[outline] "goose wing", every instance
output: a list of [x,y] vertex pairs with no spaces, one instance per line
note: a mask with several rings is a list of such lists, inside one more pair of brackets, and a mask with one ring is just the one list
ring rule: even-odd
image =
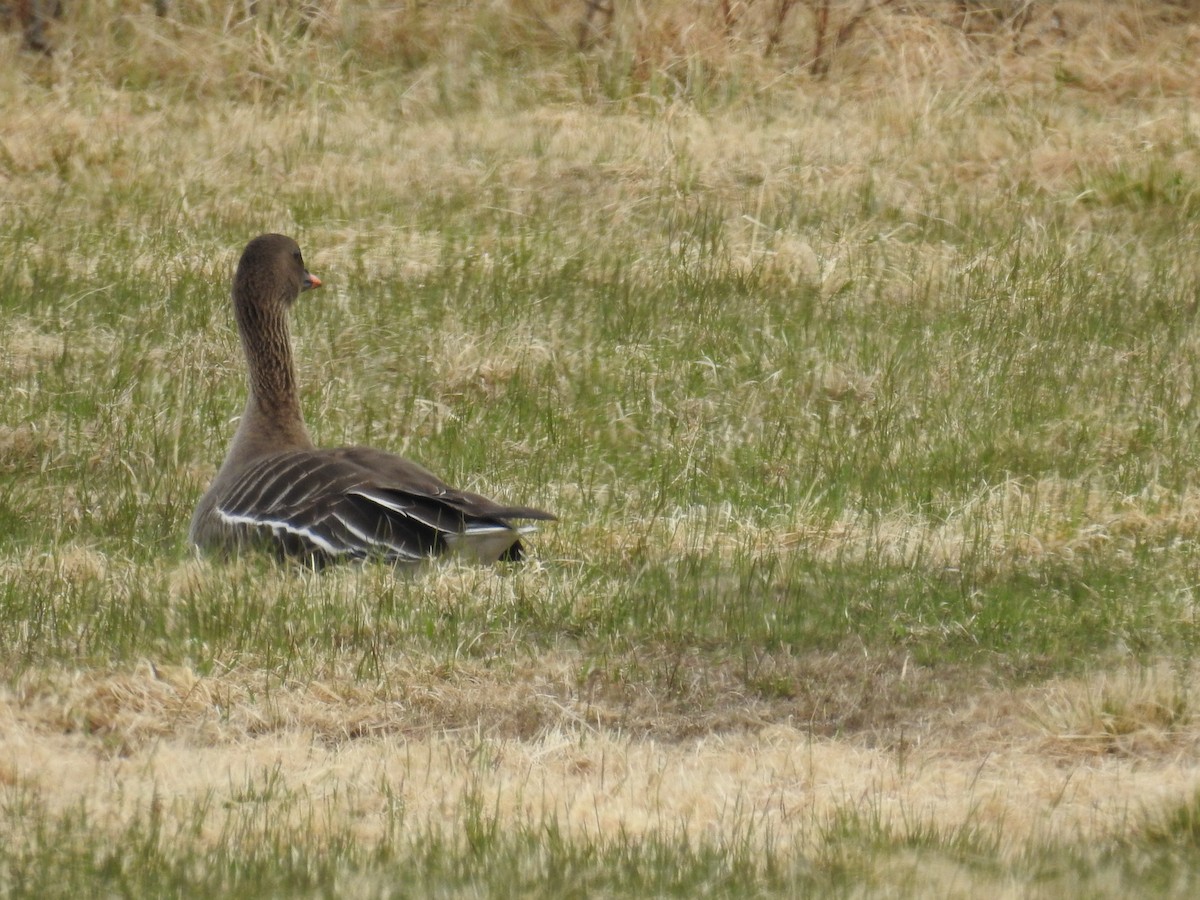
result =
[[397,455],[367,447],[354,446],[325,451],[333,458],[345,461],[372,474],[373,480],[381,489],[396,491],[436,503],[440,508],[457,512],[468,525],[473,520],[498,520],[521,519],[552,521],[557,518],[554,514],[533,507],[502,504],[476,493],[452,488],[420,465]]
[[478,495],[453,489],[422,468],[404,459],[363,447],[321,451],[301,450],[267,456],[249,466],[216,505],[216,514],[237,536],[238,544],[263,543],[274,547],[281,556],[297,556],[319,564],[350,558],[380,557],[395,562],[416,562],[458,546],[489,560],[521,558],[520,530],[509,523],[510,518],[554,518],[549,513],[531,508],[502,506]]

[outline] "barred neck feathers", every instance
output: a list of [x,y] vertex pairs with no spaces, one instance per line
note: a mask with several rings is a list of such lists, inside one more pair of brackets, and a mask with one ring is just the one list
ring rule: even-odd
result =
[[233,286],[233,304],[249,375],[249,397],[230,455],[240,460],[255,457],[269,451],[312,447],[300,407],[288,323],[289,310],[301,292],[319,286],[321,282],[306,271],[299,248],[293,240],[282,235],[269,234],[257,238],[248,245],[239,263]]

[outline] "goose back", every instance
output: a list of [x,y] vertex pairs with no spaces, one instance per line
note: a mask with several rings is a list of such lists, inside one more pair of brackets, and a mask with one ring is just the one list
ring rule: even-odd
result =
[[362,446],[322,450],[294,450],[263,457],[246,466],[213,500],[208,510],[198,510],[192,541],[202,547],[228,554],[255,547],[273,548],[282,557],[291,556],[319,566],[341,560],[378,558],[393,563],[413,563],[451,550],[476,561],[518,560],[524,552],[519,537],[525,529],[511,525],[510,519],[552,520],[552,514],[530,507],[500,505],[480,495],[451,488],[421,466],[400,457]]

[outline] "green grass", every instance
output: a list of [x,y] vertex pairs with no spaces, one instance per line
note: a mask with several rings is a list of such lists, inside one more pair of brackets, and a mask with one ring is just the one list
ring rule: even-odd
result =
[[[950,821],[878,794],[850,797],[833,813],[747,813],[700,837],[685,820],[589,833],[551,815],[503,813],[482,758],[562,732],[574,743],[630,737],[682,748],[783,724],[853,747],[892,742],[988,690],[1013,693],[1120,667],[1166,665],[1180,676],[1163,741],[1191,746],[1200,525],[1195,153],[1187,91],[1124,92],[1130,69],[1162,74],[1144,47],[1099,95],[1064,84],[1052,54],[973,78],[886,67],[862,44],[844,50],[845,76],[819,84],[752,51],[639,46],[623,31],[608,50],[575,56],[529,11],[509,20],[489,6],[457,40],[413,10],[347,2],[306,30],[191,11],[165,24],[99,7],[61,26],[59,62],[24,59],[5,43],[0,112],[12,126],[0,155],[0,491],[0,671],[7,702],[49,734],[148,767],[155,743],[229,746],[296,725],[271,705],[326,684],[347,703],[400,710],[376,729],[389,737],[479,735],[470,788],[448,795],[445,822],[423,821],[396,804],[352,817],[354,778],[323,794],[279,764],[200,797],[167,794],[114,811],[92,797],[63,801],[16,762],[0,765],[0,890],[17,895],[118,894],[852,895],[988,892],[1188,895],[1197,870],[1194,796],[1144,808],[1093,832],[1009,840],[1005,826],[974,812]],[[530,565],[475,572],[448,565],[408,576],[369,566],[317,574],[255,558],[227,566],[196,562],[184,542],[192,507],[221,459],[245,393],[227,299],[230,271],[245,240],[264,229],[294,233],[325,287],[300,301],[293,316],[305,410],[319,444],[364,443],[403,452],[466,487],[555,510],[562,519],[531,538]],[[188,669],[218,693],[197,713],[190,693],[161,708],[98,687],[145,669]],[[375,730],[312,725],[317,744],[368,743]],[[543,3],[546,21],[568,34],[565,8]],[[1090,84],[1096,63],[1085,54],[1070,64]],[[399,787],[381,776],[370,802]]]
[[[335,282],[338,300],[316,294],[297,311],[306,404],[320,441],[390,444],[427,460],[458,482],[485,474],[489,483],[559,509],[566,522],[544,540],[585,564],[548,575],[561,583],[533,602],[533,640],[552,643],[564,635],[608,642],[629,627],[656,640],[800,647],[834,647],[851,637],[910,645],[922,659],[958,661],[1014,648],[1057,669],[1121,642],[1148,656],[1182,651],[1195,635],[1172,628],[1194,573],[1190,523],[1170,524],[1171,507],[1189,487],[1198,462],[1189,313],[1170,265],[1174,245],[1150,245],[1140,286],[1124,261],[1109,262],[1097,251],[1026,256],[1018,237],[972,267],[888,302],[874,295],[894,289],[890,267],[868,247],[846,265],[884,272],[824,300],[813,287],[764,269],[736,273],[716,249],[690,269],[667,255],[636,274],[581,253],[558,263],[534,233],[496,250],[493,263],[441,262],[410,288],[390,273]],[[132,281],[119,270],[124,248],[97,242],[95,271],[85,279],[49,265],[33,275],[35,289],[6,294],[10,314],[54,341],[10,393],[7,424],[33,428],[34,460],[11,459],[6,481],[9,552],[14,556],[77,541],[115,561],[94,583],[71,577],[52,594],[56,628],[5,642],[37,656],[134,659],[149,646],[171,658],[185,654],[199,627],[208,643],[240,654],[267,652],[273,627],[247,637],[222,596],[212,626],[165,617],[158,559],[186,556],[183,540],[192,499],[203,487],[202,467],[218,461],[243,389],[215,274],[190,270]],[[1112,506],[1157,492],[1163,496],[1137,506],[1168,524],[1137,523],[1065,552],[1024,559],[1003,545],[1028,532],[1087,532],[1096,494]],[[757,547],[753,536],[805,526],[818,531],[848,520],[862,533],[857,542],[814,555],[797,546]],[[1043,481],[1061,485],[1054,509],[1004,515],[977,500],[1007,484],[1034,494]],[[14,580],[0,627],[22,631],[47,600]],[[457,352],[449,333],[473,344],[465,371],[451,371],[437,357]],[[279,614],[319,635],[331,610],[315,615]],[[580,529],[623,532],[596,545],[570,537]],[[930,531],[943,526],[956,532],[950,559]],[[110,620],[103,612],[114,590],[129,596]],[[564,510],[554,486],[570,485],[579,498]],[[902,259],[895,278],[907,285],[916,261]],[[64,308],[29,308],[41,296],[60,299]],[[449,408],[437,416],[420,399],[434,397]]]
[[[225,807],[172,808],[169,801],[123,827],[114,844],[96,837],[106,825],[81,806],[51,819],[30,797],[10,798],[5,812],[30,824],[18,845],[9,847],[0,866],[7,887],[18,896],[68,897],[101,884],[121,894],[256,896],[262,895],[317,896],[371,893],[387,895],[586,896],[594,893],[647,896],[786,896],[799,891],[837,897],[858,889],[906,897],[928,896],[929,891],[959,897],[965,881],[992,892],[1015,891],[1028,896],[1053,896],[1063,891],[1111,898],[1147,890],[1180,897],[1195,887],[1195,875],[1168,854],[1182,850],[1171,827],[1168,848],[1153,829],[1119,854],[1105,849],[1085,851],[1047,844],[1012,865],[995,862],[1000,847],[968,826],[947,834],[914,818],[901,833],[893,833],[869,813],[848,813],[824,825],[816,837],[817,851],[806,858],[787,852],[761,854],[749,838],[754,826],[745,825],[727,841],[696,840],[670,829],[648,840],[625,835],[590,842],[570,838],[554,821],[514,830],[504,827],[481,792],[466,795],[458,812],[461,829],[447,836],[406,820],[403,809],[390,812],[382,839],[364,840],[350,831],[327,831],[319,805],[282,787],[275,771],[256,773]],[[214,850],[196,853],[203,825],[215,822],[217,833]]]

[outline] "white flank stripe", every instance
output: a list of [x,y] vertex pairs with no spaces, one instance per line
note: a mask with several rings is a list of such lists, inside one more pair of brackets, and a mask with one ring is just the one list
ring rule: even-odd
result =
[[353,525],[337,513],[333,511],[332,516],[357,538],[362,541],[367,548],[378,547],[386,547],[396,555],[408,560],[421,560],[426,558],[422,555],[414,553],[402,546],[386,541],[381,541],[378,537],[370,535]]
[[249,525],[255,527],[269,527],[277,531],[282,531],[303,537],[327,552],[332,554],[343,555],[347,552],[347,548],[336,546],[320,535],[307,528],[299,527],[285,520],[277,520],[245,515],[230,514],[218,508],[216,512],[222,520],[232,525]]
[[366,545],[370,545],[378,542],[377,539],[358,528],[352,524],[336,512],[332,512],[332,517],[342,524],[343,527]]
[[465,535],[477,535],[481,536],[489,534],[504,533],[514,533],[515,529],[506,525],[489,524],[470,524],[465,527],[462,533]]
[[350,490],[345,493],[352,495],[359,496],[387,509],[412,517],[408,507],[402,506],[396,502],[371,492],[360,490]]
[[385,509],[390,510],[414,521],[419,522],[443,534],[452,534],[452,532],[438,524],[436,520],[418,514],[412,505],[404,505],[370,491],[362,490],[348,490],[345,494],[359,496]]

